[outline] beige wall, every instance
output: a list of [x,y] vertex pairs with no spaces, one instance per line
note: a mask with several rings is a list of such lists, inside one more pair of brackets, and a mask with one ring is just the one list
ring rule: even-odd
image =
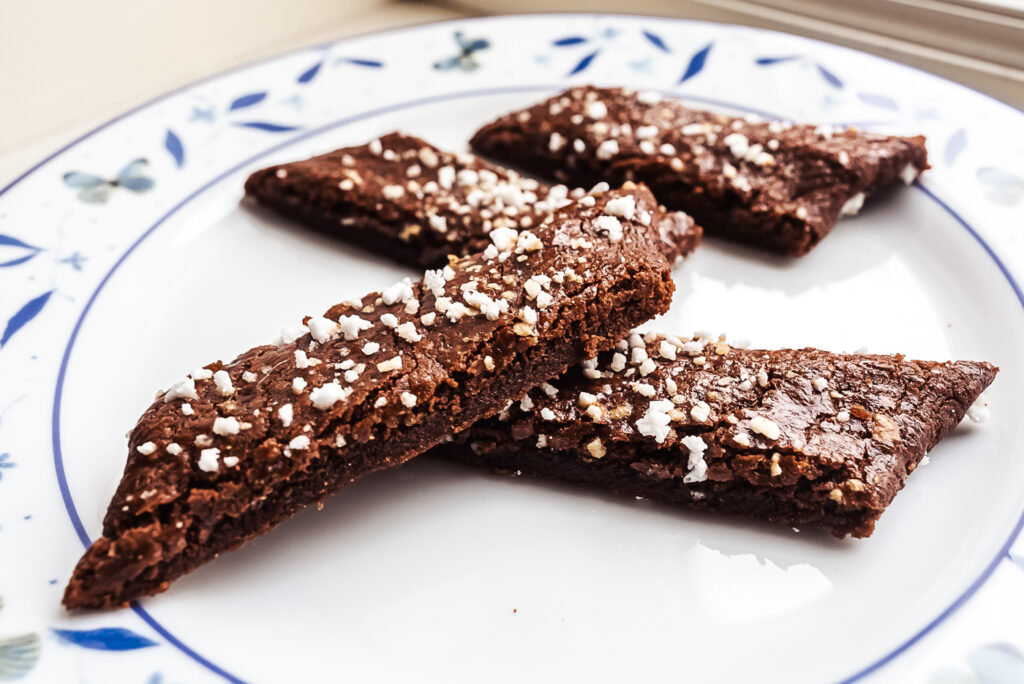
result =
[[0,157],[55,135],[92,125],[142,101],[212,72],[285,49],[346,35],[451,16],[453,11],[410,3],[394,3],[383,0],[90,0],[0,0]]

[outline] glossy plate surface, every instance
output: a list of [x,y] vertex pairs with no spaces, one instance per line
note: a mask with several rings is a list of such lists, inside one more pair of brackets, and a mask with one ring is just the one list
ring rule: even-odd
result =
[[[1024,264],[1024,153],[1022,113],[949,82],[860,53],[796,37],[746,28],[642,17],[544,16],[456,21],[357,38],[297,52],[203,81],[130,112],[44,161],[0,194],[0,676],[23,673],[26,681],[144,682],[211,681],[510,681],[531,678],[606,681],[926,681],[956,674],[968,682],[1021,669],[1024,623],[1004,606],[1024,599],[1021,545],[1013,546],[1024,506],[1024,457],[1017,395],[1024,382],[1024,304],[1014,280]],[[95,536],[124,464],[127,432],[154,393],[192,368],[273,338],[280,327],[413,273],[239,204],[245,175],[262,166],[364,141],[397,128],[459,150],[477,125],[577,82],[656,88],[707,108],[928,135],[933,166],[919,184],[871,202],[804,259],[787,262],[712,241],[675,271],[679,291],[671,312],[652,325],[669,332],[718,331],[760,347],[813,346],[839,351],[902,352],[922,359],[987,359],[1003,369],[987,396],[992,415],[984,425],[962,425],[911,478],[869,540],[855,541],[696,514],[536,481],[512,480],[426,459],[368,479],[177,583],[169,592],[123,612],[67,616],[58,597],[85,541]]]

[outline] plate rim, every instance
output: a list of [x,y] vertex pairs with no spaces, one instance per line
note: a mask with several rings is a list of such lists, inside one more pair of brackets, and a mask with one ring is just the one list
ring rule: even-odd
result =
[[[127,118],[156,104],[206,83],[311,50],[341,45],[363,38],[385,36],[455,24],[496,24],[509,19],[545,22],[585,18],[657,22],[695,26],[706,25],[793,38],[832,50],[836,49],[901,67],[986,99],[1024,116],[1024,110],[993,96],[931,72],[868,52],[792,33],[737,24],[642,14],[576,12],[511,14],[445,19],[382,30],[364,32],[337,39],[302,45],[258,58],[206,75],[148,99],[99,124],[74,138],[31,166],[0,189],[0,198],[47,164],[91,137]],[[76,319],[61,359],[51,415],[53,456],[61,493],[71,523],[83,544],[89,540],[68,491],[60,450],[60,404],[65,373],[79,330],[93,303],[114,273],[140,244],[170,217],[227,177],[262,157],[345,124],[374,117],[384,113],[438,101],[520,90],[557,89],[565,84],[532,85],[462,90],[390,104],[343,117],[270,146],[218,174],[184,196],[141,233],[123,252],[97,284]],[[991,577],[1024,528],[1024,515],[1022,511],[1007,540],[981,574],[947,607],[894,649],[840,681],[845,683],[861,680],[893,661],[959,610]],[[915,183],[916,187],[934,201],[968,232],[1000,270],[1023,309],[1024,292],[1011,271],[993,248],[957,211],[923,184]],[[244,682],[190,648],[165,628],[134,600],[130,607],[147,624],[184,654],[217,675],[231,682]],[[673,92],[674,96],[715,104],[713,99]],[[718,101],[723,106],[737,106],[725,101]],[[758,111],[746,106],[740,106],[745,111]]]
[[877,60],[919,73],[988,100],[1017,114],[1024,116],[1024,109],[946,77],[909,64],[854,48],[790,32],[741,24],[639,13],[635,14],[591,12],[564,12],[542,13],[531,12],[519,14],[502,14],[434,20],[387,29],[366,31],[331,40],[308,43],[256,58],[214,72],[190,81],[145,100],[81,133],[19,174],[0,189],[0,197],[47,163],[82,142],[112,125],[150,106],[200,85],[234,73],[240,73],[256,66],[311,50],[338,45],[363,38],[376,37],[408,31],[438,27],[448,24],[497,22],[512,19],[548,20],[555,19],[595,18],[641,20],[648,19],[664,22],[725,27],[783,36]]

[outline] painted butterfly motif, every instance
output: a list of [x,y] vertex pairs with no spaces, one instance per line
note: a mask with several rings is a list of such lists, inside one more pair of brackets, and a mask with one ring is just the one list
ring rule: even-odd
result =
[[474,57],[474,53],[490,47],[490,41],[484,38],[467,39],[462,31],[456,31],[454,37],[460,51],[458,55],[437,62],[433,65],[436,70],[449,70],[458,68],[464,71],[470,71],[478,68],[479,64]]
[[77,197],[82,201],[90,203],[102,203],[107,201],[115,188],[121,187],[136,193],[146,192],[154,186],[154,180],[144,174],[148,167],[148,160],[144,158],[137,158],[125,166],[114,179],[105,179],[97,175],[75,171],[67,172],[63,177],[65,184],[71,188],[78,190]]

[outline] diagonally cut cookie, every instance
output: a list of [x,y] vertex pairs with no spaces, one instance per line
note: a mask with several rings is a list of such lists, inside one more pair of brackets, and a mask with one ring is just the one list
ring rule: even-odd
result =
[[688,108],[675,99],[621,89],[586,86],[573,88],[525,110],[509,114],[481,128],[471,140],[471,147],[480,154],[562,182],[585,186],[603,180],[616,184],[628,178],[646,183],[668,208],[687,211],[708,233],[794,257],[808,253],[833,227],[842,214],[856,213],[867,196],[899,181],[912,182],[928,165],[924,137],[894,137],[859,131],[761,121],[752,117],[737,118]]
[[148,408],[130,435],[128,462],[97,539],[76,566],[63,599],[68,608],[106,608],[167,589],[170,582],[225,551],[269,530],[288,516],[369,473],[396,466],[434,446],[449,435],[491,415],[545,379],[559,375],[572,364],[614,344],[633,326],[669,308],[673,285],[658,230],[684,235],[685,219],[662,211],[644,187],[628,186],[622,190],[587,196],[559,211],[529,232],[500,227],[490,232],[491,245],[481,253],[456,260],[415,283],[404,281],[384,291],[332,307],[324,316],[306,319],[307,332],[286,335],[279,344],[252,348],[227,364],[213,363],[175,385]]
[[[419,138],[395,132],[361,146],[345,148],[302,161],[273,166],[253,173],[246,182],[246,193],[262,205],[314,229],[410,265],[428,267],[445,265],[447,254],[462,256],[483,250],[490,242],[488,235],[494,228],[533,229],[556,209],[583,195],[583,190],[568,191],[565,186],[550,187],[467,154],[454,154],[440,149]],[[696,247],[699,230],[690,229],[694,239],[681,243],[666,235],[663,244],[670,261]]]
[[825,528],[837,536],[868,537],[880,516],[928,451],[955,427],[998,371],[990,363],[909,361],[898,355],[843,355],[812,349],[763,351],[730,348],[724,341],[692,340],[668,336],[632,334],[628,341],[536,389],[494,418],[479,423],[429,453],[510,473],[549,477],[702,510],[718,511],[790,525]]

